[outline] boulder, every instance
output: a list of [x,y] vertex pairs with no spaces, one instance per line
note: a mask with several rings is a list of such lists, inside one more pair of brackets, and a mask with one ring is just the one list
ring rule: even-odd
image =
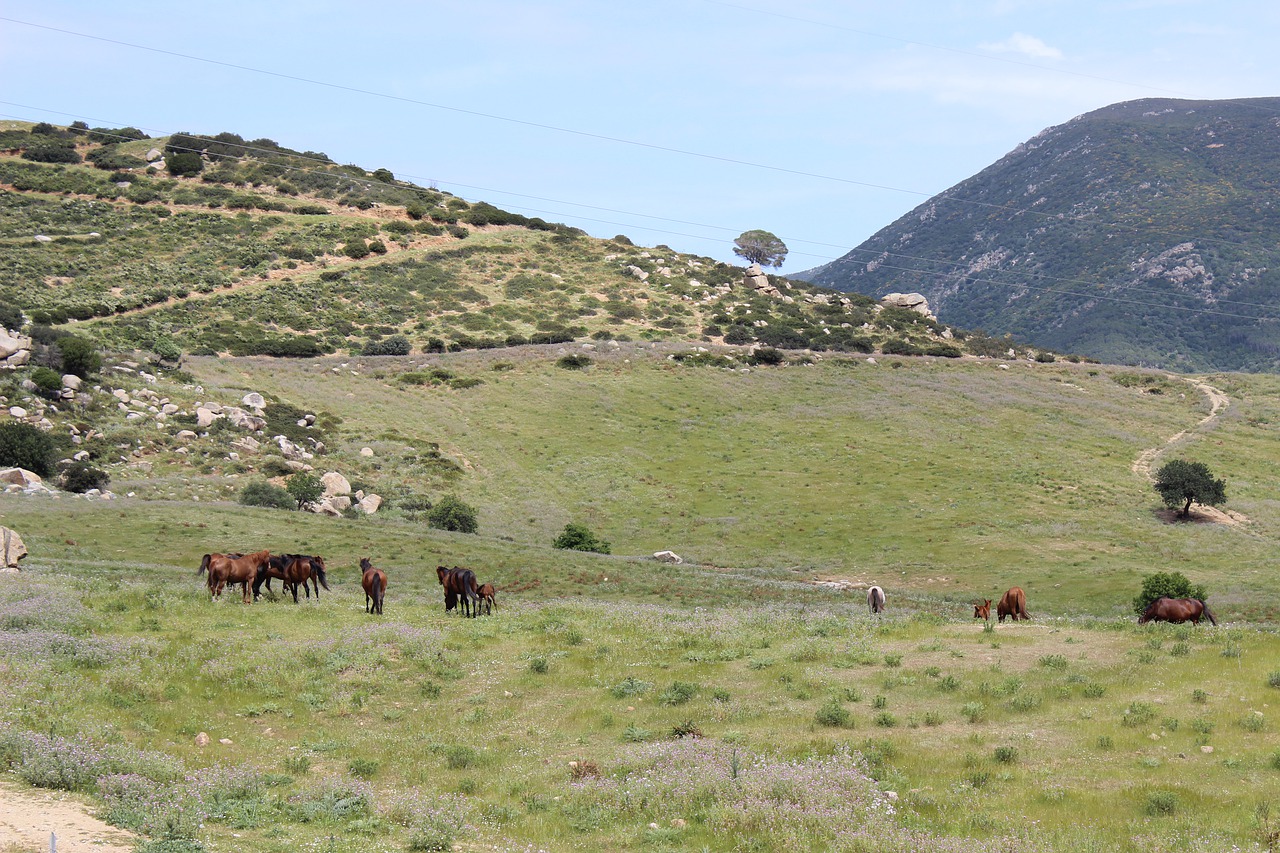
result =
[[935,319],[929,307],[926,297],[919,293],[891,293],[884,296],[880,301],[881,305],[907,308],[921,314]]
[[191,440],[197,438],[197,433],[191,430],[184,429],[176,432],[176,438],[183,440]]
[[636,266],[632,265],[627,267],[627,270],[632,276],[641,281],[645,281],[649,276],[648,272]]
[[22,419],[27,417],[28,413],[25,408],[18,406],[13,406],[9,408],[10,416],[17,419]]
[[17,568],[20,560],[26,556],[28,552],[20,536],[14,531],[6,527],[0,527],[0,564],[9,568]]
[[197,427],[200,429],[208,429],[219,416],[209,409],[204,407],[200,407],[196,409]]
[[31,346],[31,339],[20,336],[12,336],[4,333],[0,333],[0,357],[7,358],[21,350],[29,350]]
[[383,499],[379,496],[375,494],[369,494],[360,499],[358,505],[361,511],[367,514],[374,514],[381,506]]
[[679,555],[669,549],[653,553],[653,558],[660,561],[673,564],[682,564],[684,561]]
[[257,440],[250,436],[244,436],[231,442],[231,447],[237,450],[248,453],[256,453],[259,449],[261,445]]
[[328,472],[320,477],[325,489],[324,493],[325,497],[330,497],[338,495],[349,495],[351,492],[351,487],[349,481],[342,474],[335,472]]
[[767,290],[771,288],[768,276],[758,263],[752,263],[747,268],[744,274],[743,282],[745,286],[759,290]]
[[22,349],[15,352],[4,359],[5,366],[12,367],[19,367],[27,365],[30,360],[31,354],[29,349]]
[[352,501],[349,495],[337,495],[327,498],[328,504],[340,513],[348,509],[352,506]]
[[315,513],[325,515],[331,517],[341,517],[342,513],[331,504],[329,499],[323,499],[320,501],[309,505],[310,510]]
[[262,410],[266,404],[264,397],[259,393],[255,392],[251,392],[242,397],[242,403],[250,408]]
[[359,454],[363,457],[371,457],[374,455],[374,451],[370,448],[366,446],[360,449]]

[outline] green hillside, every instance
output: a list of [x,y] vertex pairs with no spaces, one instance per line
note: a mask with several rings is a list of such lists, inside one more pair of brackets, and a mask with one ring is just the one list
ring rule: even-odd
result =
[[336,165],[321,153],[289,151],[270,140],[246,141],[234,134],[132,140],[132,129],[64,129],[24,125],[1,132],[0,194],[0,306],[23,312],[32,324],[65,328],[69,321],[110,348],[241,355],[309,356],[339,352],[408,353],[587,340],[690,340],[793,349],[937,354],[1005,352],[1012,342],[958,334],[944,340],[942,326],[922,315],[892,307],[883,312],[873,300],[773,278],[763,288],[744,286],[743,269],[661,247],[639,248],[623,235],[607,240],[394,179],[388,171]]
[[798,276],[826,286],[873,295],[896,291],[924,293],[940,319],[956,325],[1016,336],[1056,350],[1084,353],[1107,362],[1158,366],[1170,369],[1274,371],[1280,363],[1277,238],[1280,219],[1273,197],[1280,165],[1274,140],[1280,98],[1227,101],[1140,100],[1102,108],[1042,132],[985,170],[919,206],[844,257]]

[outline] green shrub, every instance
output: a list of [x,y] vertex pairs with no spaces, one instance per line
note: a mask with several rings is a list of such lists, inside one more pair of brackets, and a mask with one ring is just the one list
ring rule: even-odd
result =
[[832,698],[819,708],[815,715],[815,720],[820,726],[846,728],[852,724],[852,717],[849,711],[836,698]]
[[406,336],[397,334],[377,341],[370,341],[362,348],[362,355],[369,356],[403,356],[411,353],[411,344]]
[[320,477],[310,472],[296,472],[287,480],[285,490],[296,502],[296,508],[301,509],[307,504],[318,502],[325,492],[325,487]]
[[240,505],[291,510],[296,509],[297,504],[293,496],[285,489],[265,481],[258,481],[247,484],[238,497]]
[[93,343],[86,339],[74,336],[68,335],[57,339],[56,344],[61,354],[63,371],[68,374],[72,374],[82,378],[86,378],[100,370],[102,364],[102,360]]
[[104,490],[109,483],[110,477],[106,472],[86,462],[76,461],[65,467],[62,472],[60,482],[64,490],[77,493],[84,493],[93,489]]
[[371,253],[370,249],[363,239],[350,240],[344,245],[343,250],[344,254],[353,259],[358,260],[368,257]]
[[1154,816],[1171,814],[1177,811],[1178,805],[1178,799],[1175,793],[1170,791],[1158,790],[1149,793],[1144,808],[1146,814]]
[[58,455],[58,447],[53,437],[29,423],[12,422],[0,423],[0,466],[24,468],[44,478],[54,474]]
[[670,706],[685,704],[695,697],[699,689],[698,685],[690,682],[674,681],[672,685],[660,693],[658,697],[659,704]]
[[653,687],[652,683],[639,680],[633,677],[627,677],[617,684],[614,685],[609,689],[612,696],[620,699],[643,694]]
[[552,543],[553,547],[557,549],[591,552],[606,554],[610,554],[610,543],[599,538],[584,525],[573,523],[568,523],[562,532]]
[[427,512],[426,518],[428,526],[437,529],[473,534],[477,532],[478,526],[475,509],[454,496],[448,495],[443,498]]
[[1208,595],[1206,588],[1201,584],[1193,585],[1181,572],[1159,572],[1143,577],[1142,590],[1133,602],[1134,612],[1140,615],[1155,601],[1162,596],[1173,598],[1194,598],[1204,601]]
[[570,354],[563,356],[557,360],[556,365],[564,369],[577,370],[585,370],[594,362],[589,356],[580,354]]
[[995,749],[994,754],[995,759],[998,763],[1011,764],[1017,762],[1018,752],[1015,746],[1000,746]]
[[787,360],[785,355],[778,349],[773,347],[759,347],[747,357],[748,364],[757,365],[775,366],[785,364]]
[[30,379],[37,387],[38,393],[49,399],[56,399],[60,396],[63,386],[61,374],[47,367],[41,366],[35,368],[30,375]]
[[193,151],[183,151],[168,154],[165,158],[166,168],[171,175],[177,177],[188,177],[200,174],[204,167],[204,163],[200,155]]
[[49,141],[32,144],[22,152],[21,157],[32,162],[51,163],[68,163],[73,164],[81,162],[81,157],[75,150],[73,143],[57,141]]

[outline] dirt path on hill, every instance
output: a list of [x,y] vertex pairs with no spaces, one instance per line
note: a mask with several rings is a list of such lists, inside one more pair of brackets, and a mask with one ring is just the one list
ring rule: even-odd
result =
[[[1169,379],[1181,379],[1206,396],[1211,408],[1210,412],[1190,429],[1181,431],[1172,436],[1159,446],[1142,451],[1131,465],[1132,472],[1150,482],[1154,482],[1153,469],[1156,461],[1161,455],[1190,434],[1200,431],[1215,421],[1230,406],[1230,399],[1222,390],[1196,379],[1170,376]],[[1232,525],[1247,521],[1246,517],[1240,514],[1197,504],[1190,514],[1192,520]]]
[[50,836],[55,833],[58,853],[132,853],[138,838],[90,816],[88,806],[64,793],[20,787],[11,780],[0,780],[0,850],[25,853],[50,850]]

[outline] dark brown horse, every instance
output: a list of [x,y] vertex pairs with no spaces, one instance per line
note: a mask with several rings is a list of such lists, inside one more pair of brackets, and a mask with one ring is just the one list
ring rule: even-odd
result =
[[496,606],[496,587],[491,583],[484,583],[477,588],[480,606],[483,606],[486,615],[490,615],[494,606]]
[[974,603],[974,611],[973,618],[980,618],[989,621],[990,617],[990,612],[992,601],[988,598],[979,603]]
[[444,589],[446,612],[455,608],[461,599],[464,616],[473,617],[478,615],[478,598],[475,574],[470,570],[455,566],[451,570],[443,566],[437,566],[438,580]]
[[1162,596],[1150,604],[1138,620],[1139,625],[1152,621],[1163,621],[1174,623],[1191,622],[1198,625],[1202,616],[1208,619],[1212,625],[1217,625],[1216,619],[1204,601],[1198,599],[1186,598],[1176,599]]
[[261,567],[267,564],[270,558],[269,551],[265,550],[245,555],[204,554],[198,574],[208,573],[207,583],[212,599],[217,600],[227,584],[241,583],[244,603],[251,603],[250,584],[254,582]]
[[362,585],[366,595],[366,612],[381,615],[383,611],[383,603],[387,580],[385,572],[373,566],[368,558],[361,558],[360,565],[362,572]]
[[285,581],[286,577],[285,571],[286,559],[284,555],[273,555],[265,566],[260,569],[253,583],[253,596],[256,600],[261,594],[261,589],[264,584],[269,592],[273,592],[271,585],[271,579],[275,578]]
[[1027,620],[1031,619],[1026,609],[1025,592],[1019,587],[1011,587],[1002,597],[997,606],[998,621],[1003,623],[1005,616],[1010,616],[1012,621]]

